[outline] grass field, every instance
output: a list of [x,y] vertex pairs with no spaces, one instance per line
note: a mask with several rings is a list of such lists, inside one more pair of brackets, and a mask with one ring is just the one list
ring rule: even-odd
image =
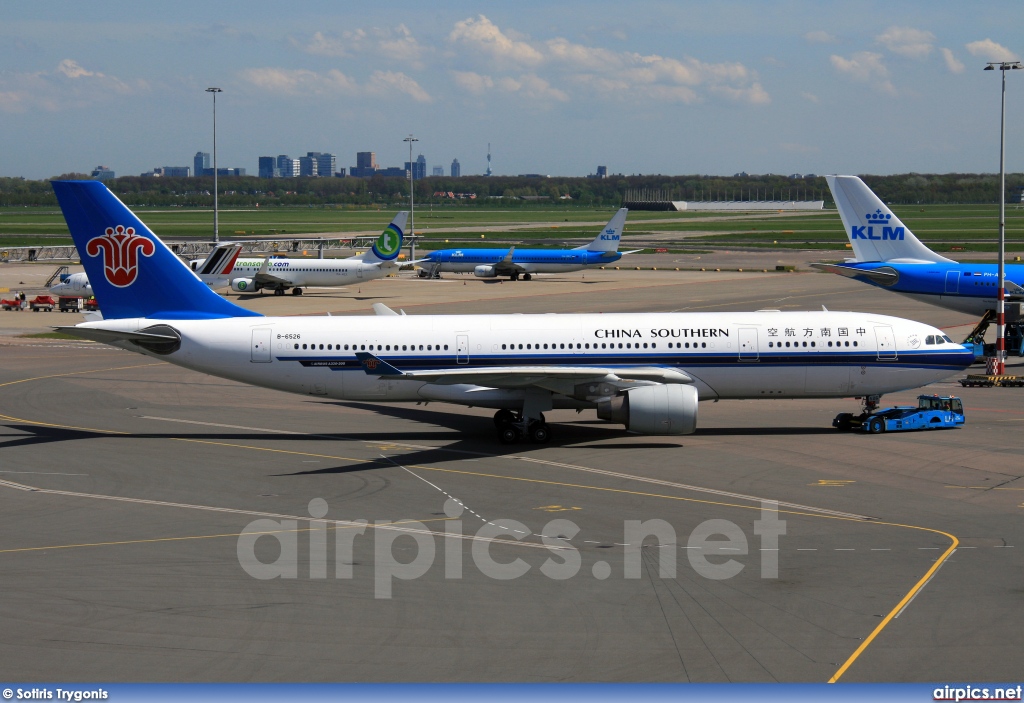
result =
[[[846,243],[841,222],[835,209],[815,213],[733,213],[632,211],[627,222],[625,238],[653,238],[665,246],[704,247],[746,246],[763,247],[835,248]],[[451,242],[466,246],[487,246],[508,242],[535,241],[539,244],[579,243],[596,235],[600,226],[579,224],[605,221],[614,211],[610,209],[568,208],[501,209],[479,208],[432,208],[426,205],[416,211],[416,230],[430,230],[420,245],[431,249]],[[224,209],[220,211],[220,234],[223,239],[246,236],[291,237],[332,233],[370,232],[380,230],[389,222],[395,210],[371,211],[324,207],[310,208]],[[938,251],[994,251],[999,207],[992,205],[895,206],[894,211],[919,238]],[[58,209],[0,208],[0,247],[71,243],[65,223]],[[160,236],[167,239],[211,237],[213,211],[197,209],[138,208],[138,215]],[[1011,205],[1007,210],[1007,238],[1010,249],[1024,250],[1024,210]],[[498,233],[489,229],[533,224],[537,226]]]

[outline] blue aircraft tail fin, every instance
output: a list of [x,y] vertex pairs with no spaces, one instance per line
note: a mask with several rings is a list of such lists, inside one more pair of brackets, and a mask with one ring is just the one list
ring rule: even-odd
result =
[[400,211],[374,242],[370,250],[362,255],[362,259],[365,263],[392,262],[398,259],[403,241],[405,227],[408,216],[408,211]]
[[826,178],[856,258],[860,262],[931,263],[950,262],[950,260],[932,251],[919,240],[859,177],[835,175]]
[[623,208],[618,211],[604,227],[593,241],[584,246],[576,247],[577,250],[584,250],[594,252],[615,252],[618,250],[628,210],[627,208]]
[[100,181],[53,181],[52,185],[93,290],[105,319],[145,317],[167,319],[199,319],[251,316],[260,315],[235,305],[214,292],[111,192]]

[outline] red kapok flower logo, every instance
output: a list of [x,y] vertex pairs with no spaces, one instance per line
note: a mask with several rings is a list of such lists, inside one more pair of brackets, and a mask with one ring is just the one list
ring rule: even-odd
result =
[[134,228],[119,226],[106,228],[104,235],[89,240],[86,247],[86,252],[90,257],[103,256],[104,272],[107,282],[116,287],[127,287],[135,281],[138,273],[138,257],[140,253],[144,256],[152,256],[155,252],[155,245],[150,239],[135,234]]

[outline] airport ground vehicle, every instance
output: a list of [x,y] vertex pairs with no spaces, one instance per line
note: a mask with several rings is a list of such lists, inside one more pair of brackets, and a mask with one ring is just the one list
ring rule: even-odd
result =
[[29,307],[34,312],[44,311],[47,312],[52,312],[55,307],[57,307],[58,303],[53,297],[46,295],[48,296],[37,296],[29,301]]
[[0,306],[4,311],[22,310],[22,301],[18,299],[2,299],[0,302]]
[[958,396],[919,395],[917,406],[897,406],[855,415],[848,413],[842,413],[833,420],[833,426],[842,431],[854,430],[876,434],[889,431],[907,431],[956,427],[965,423],[965,418],[962,401]]
[[78,312],[82,310],[84,301],[81,297],[63,296],[59,296],[59,312]]

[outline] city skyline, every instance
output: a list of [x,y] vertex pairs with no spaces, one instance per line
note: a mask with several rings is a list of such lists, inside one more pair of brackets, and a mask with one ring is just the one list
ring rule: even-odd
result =
[[[255,171],[259,144],[279,144],[280,153],[306,153],[306,144],[325,145],[333,154],[352,154],[372,144],[382,163],[402,165],[409,159],[403,136],[415,132],[432,167],[458,154],[465,175],[485,173],[490,142],[495,176],[535,172],[582,177],[602,163],[617,173],[663,174],[993,172],[998,168],[999,80],[981,71],[987,61],[1019,59],[1024,25],[1010,5],[951,2],[792,2],[780,7],[743,0],[728,3],[584,2],[499,4],[456,2],[430,9],[402,0],[384,7],[353,8],[316,0],[291,8],[268,2],[143,6],[115,0],[98,8],[65,1],[45,5],[5,4],[1,9],[0,111],[10,138],[0,154],[0,175],[41,178],[108,165],[118,173],[142,174],[158,164],[181,164],[182,143],[204,152],[212,151],[212,106],[206,87],[218,85],[218,161]],[[1024,111],[1024,71],[1007,76],[1007,122],[1014,126]],[[1007,134],[1007,169],[1024,170],[1024,139],[1012,127]]]

